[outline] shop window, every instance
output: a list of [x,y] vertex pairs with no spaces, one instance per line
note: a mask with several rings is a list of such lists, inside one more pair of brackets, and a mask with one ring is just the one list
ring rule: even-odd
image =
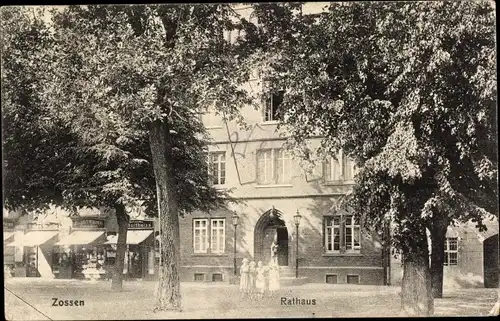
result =
[[212,282],[223,282],[223,275],[220,273],[213,273],[212,276]]
[[359,284],[359,275],[347,275],[347,283],[350,284]]
[[213,152],[209,154],[209,165],[208,167],[210,179],[210,183],[213,185],[224,185],[226,182],[226,165],[225,152]]
[[454,266],[458,265],[458,238],[456,237],[446,237],[445,250],[444,264],[446,266]]
[[337,284],[338,282],[338,276],[335,274],[327,274],[326,277],[326,283],[329,284]]
[[292,170],[292,159],[290,154],[281,148],[275,149],[263,149],[257,151],[257,158],[258,170],[257,175],[259,184],[262,185],[285,184],[290,183]]
[[194,281],[198,282],[202,282],[205,281],[205,274],[203,273],[194,273]]
[[110,266],[115,264],[116,258],[116,250],[112,249],[108,249],[106,250],[105,265],[110,265]]
[[360,235],[360,225],[356,218],[352,215],[345,216],[341,215],[337,215],[333,216],[328,216],[324,217],[324,240],[325,252],[330,253],[335,253],[354,252],[359,253],[361,248]]

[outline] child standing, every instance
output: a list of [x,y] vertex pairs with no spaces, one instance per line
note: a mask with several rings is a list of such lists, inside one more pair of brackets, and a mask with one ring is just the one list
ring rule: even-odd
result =
[[256,277],[256,265],[254,261],[252,261],[250,262],[249,271],[249,293],[251,298],[254,298],[255,296]]
[[276,291],[280,289],[280,276],[279,265],[275,263],[272,263],[269,268],[269,296],[274,296],[276,292]]
[[258,261],[258,266],[256,270],[256,287],[257,295],[259,298],[263,298],[265,290],[266,280],[265,274],[266,270],[262,263],[262,261]]
[[245,258],[242,260],[242,264],[240,268],[240,291],[241,297],[243,297],[248,294],[249,286],[249,269],[248,260],[249,259]]

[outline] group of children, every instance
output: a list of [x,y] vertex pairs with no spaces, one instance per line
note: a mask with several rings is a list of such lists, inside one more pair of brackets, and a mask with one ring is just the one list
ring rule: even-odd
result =
[[273,296],[280,287],[279,278],[279,267],[277,263],[271,262],[268,267],[263,266],[262,261],[258,261],[257,267],[254,261],[250,262],[245,257],[242,262],[242,266],[240,268],[240,291],[242,297],[248,296],[251,298],[263,298],[267,289],[269,296]]

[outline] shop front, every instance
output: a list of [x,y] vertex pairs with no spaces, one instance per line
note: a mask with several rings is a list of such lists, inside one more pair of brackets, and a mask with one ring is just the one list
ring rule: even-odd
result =
[[15,223],[14,220],[7,219],[3,218],[3,235],[4,245],[3,249],[4,257],[4,277],[9,277],[13,276],[15,267],[15,247],[10,245],[9,243],[12,243],[14,239],[14,227]]
[[53,261],[54,272],[58,278],[97,279],[105,279],[107,274],[106,263],[106,250],[104,244],[106,239],[105,230],[105,219],[100,217],[96,218],[84,217],[73,217],[72,227],[70,233],[63,237],[56,244],[57,247],[54,254],[54,263]]
[[54,245],[57,241],[59,230],[59,224],[46,224],[42,225],[34,223],[27,224],[27,232],[24,234],[18,235],[12,243],[7,244],[7,246],[22,248],[23,256],[22,262],[15,267],[16,271],[15,276],[35,277],[50,278],[54,277],[51,264],[52,258],[52,254]]
[[[155,256],[154,245],[154,224],[152,220],[134,220],[129,222],[129,225],[127,233],[127,248],[125,258],[123,274],[124,273],[128,279],[145,279],[152,278],[155,273],[154,260]],[[106,242],[108,246],[107,253],[109,257],[116,257],[116,248],[118,236],[117,234],[109,236]],[[114,264],[114,259],[112,263]]]

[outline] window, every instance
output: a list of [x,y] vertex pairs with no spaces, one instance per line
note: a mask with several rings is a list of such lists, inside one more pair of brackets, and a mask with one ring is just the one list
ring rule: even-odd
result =
[[347,275],[347,279],[346,277],[347,284],[359,284],[359,275]]
[[282,90],[279,91],[274,93],[269,93],[269,95],[267,99],[266,98],[265,110],[264,121],[267,122],[272,122],[277,121],[281,119],[280,110],[280,106],[283,100],[283,97],[284,91]]
[[193,222],[193,233],[194,239],[193,244],[195,253],[206,253],[208,248],[208,229],[207,225],[208,221],[207,219],[194,219]]
[[356,173],[356,169],[353,161],[351,160],[341,152],[336,159],[332,157],[324,163],[324,178],[325,182],[353,181]]
[[212,276],[212,282],[223,282],[223,275],[220,273],[213,273]]
[[325,252],[330,253],[359,252],[361,247],[360,236],[360,226],[356,219],[351,215],[346,216],[340,215],[333,216],[328,216],[324,218],[324,234]]
[[360,226],[355,223],[354,219],[351,215],[350,217],[346,217],[345,224],[345,247],[347,251],[352,250],[359,250],[360,248]]
[[447,237],[446,240],[445,246],[445,250],[444,265],[447,266],[454,266],[458,265],[458,238],[456,237]]
[[290,154],[282,149],[266,149],[257,151],[257,160],[258,170],[257,172],[259,184],[263,185],[280,184],[285,184],[290,183],[291,179],[292,165],[292,159]]
[[211,222],[211,252],[214,253],[224,253],[225,247],[225,220],[223,219],[212,219]]
[[215,152],[209,154],[209,173],[211,181],[211,184],[216,185],[224,185],[226,181],[226,171],[225,152]]
[[209,249],[211,253],[224,253],[225,249],[225,219],[193,219],[193,235],[194,239],[193,243],[194,253],[208,253]]
[[205,281],[205,274],[203,273],[194,273],[194,281],[198,282],[202,282]]
[[326,229],[326,248],[327,252],[341,251],[340,250],[340,217],[327,217],[326,219],[325,217]]
[[326,283],[329,284],[337,284],[338,282],[338,276],[335,274],[327,274],[326,277]]

